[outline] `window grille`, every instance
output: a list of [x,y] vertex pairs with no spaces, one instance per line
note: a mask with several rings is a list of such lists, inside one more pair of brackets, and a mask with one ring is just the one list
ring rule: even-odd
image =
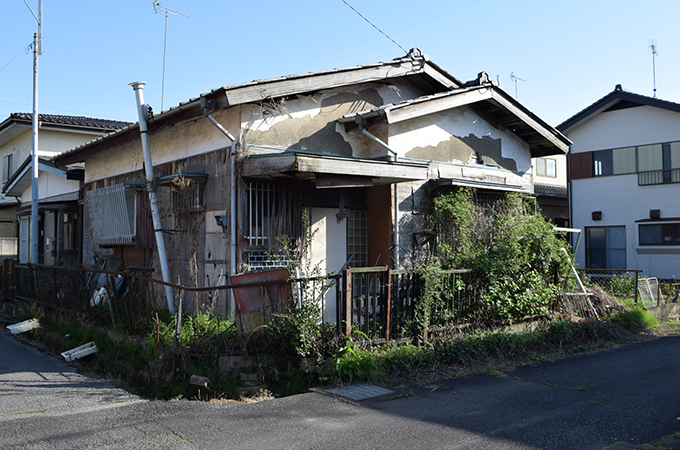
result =
[[680,245],[680,223],[670,223],[668,224],[659,224],[639,225],[639,241],[641,246],[646,245],[661,245],[665,246],[670,245]]
[[95,241],[101,244],[120,244],[131,243],[135,235],[135,192],[127,193],[123,184],[115,185],[87,192],[89,214]]
[[271,247],[272,231],[272,223],[276,215],[278,205],[275,185],[263,182],[250,182],[248,185],[248,222],[247,227],[248,233],[246,237],[248,244],[252,247]]
[[201,183],[195,182],[191,182],[187,188],[179,189],[173,189],[173,202],[175,214],[201,212],[205,210],[205,186]]
[[265,250],[269,252],[281,249],[281,244],[278,237],[286,235],[294,248],[289,249],[297,252],[301,250],[304,237],[304,227],[309,225],[303,218],[306,209],[310,203],[310,189],[306,183],[294,180],[256,181],[246,181],[246,186],[244,200],[246,213],[243,218],[242,225],[244,231],[243,243],[248,250]]

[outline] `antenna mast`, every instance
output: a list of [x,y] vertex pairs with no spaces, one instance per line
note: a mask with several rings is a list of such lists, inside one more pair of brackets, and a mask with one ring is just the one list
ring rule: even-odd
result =
[[516,76],[514,73],[515,72],[511,72],[510,78],[513,83],[514,81],[515,87],[515,95],[516,99],[518,98],[517,93],[517,81],[522,81],[524,82],[525,80]]
[[651,40],[650,43],[649,47],[651,50],[653,58],[653,97],[656,98],[657,96],[656,82],[655,69],[655,57],[657,54],[657,49],[656,40]]
[[167,36],[168,14],[177,15],[181,15],[189,18],[190,16],[170,8],[168,8],[162,5],[158,1],[154,1],[153,5],[155,13],[157,13],[158,9],[162,9],[165,13],[165,26],[164,43],[163,60],[162,83],[161,108],[160,110],[163,111],[164,90],[165,78],[166,57],[167,41]]

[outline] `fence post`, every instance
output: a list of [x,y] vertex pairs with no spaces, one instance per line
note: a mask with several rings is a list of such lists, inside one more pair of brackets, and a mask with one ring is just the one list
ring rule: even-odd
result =
[[351,332],[352,314],[352,300],[351,296],[352,292],[351,279],[351,269],[342,269],[343,291],[343,297],[345,305],[345,310],[344,314],[345,322],[345,335],[349,336]]
[[634,291],[635,289],[634,296],[634,305],[637,306],[638,300],[638,286],[639,272],[635,271],[635,284]]
[[390,333],[391,323],[391,299],[392,277],[392,273],[391,269],[387,269],[387,281],[386,312],[386,331],[385,335],[386,341],[386,346],[390,347],[389,346]]

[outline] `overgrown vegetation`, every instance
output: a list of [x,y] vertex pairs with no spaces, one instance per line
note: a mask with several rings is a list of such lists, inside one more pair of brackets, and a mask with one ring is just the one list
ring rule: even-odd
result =
[[[491,198],[480,198],[472,188],[459,188],[446,191],[435,197],[431,224],[436,233],[439,246],[437,262],[427,262],[420,270],[426,277],[426,283],[436,283],[437,274],[431,275],[431,264],[440,264],[445,269],[469,268],[477,270],[481,278],[482,297],[476,321],[515,321],[525,317],[545,314],[555,298],[560,277],[566,275],[572,261],[568,253],[562,249],[567,245],[565,240],[554,231],[553,226],[539,213],[534,199],[526,195],[513,193]],[[428,293],[427,298],[434,296]]]
[[[179,318],[162,311],[146,310],[135,320],[114,322],[112,304],[89,305],[90,292],[79,303],[79,309],[32,310],[44,326],[30,334],[49,351],[56,354],[93,340],[101,351],[76,363],[84,372],[106,376],[131,391],[150,398],[238,398],[264,389],[281,396],[306,391],[310,386],[328,382],[380,381],[397,377],[447,377],[481,370],[501,376],[503,366],[544,360],[596,349],[633,339],[639,333],[658,326],[658,320],[642,308],[627,304],[626,310],[610,297],[593,320],[559,312],[555,306],[559,283],[572,263],[564,241],[536,211],[533,199],[515,193],[494,199],[482,199],[469,188],[442,192],[434,201],[431,225],[437,234],[438,246],[434,255],[416,269],[421,279],[411,315],[399,325],[411,339],[398,345],[378,345],[363,333],[355,329],[349,337],[336,336],[334,327],[324,323],[321,301],[333,283],[308,256],[313,235],[307,211],[303,214],[304,233],[293,241],[283,235],[275,247],[294,279],[291,297],[267,323],[250,332],[239,331],[232,321],[212,313],[212,306],[202,311],[196,296],[194,311]],[[630,302],[635,280],[624,276],[611,279],[607,289],[619,300]],[[188,383],[194,374],[210,381],[208,389],[197,389]],[[531,319],[534,328],[517,331],[506,327]],[[451,269],[470,269],[475,272],[453,273]],[[194,254],[189,269],[197,273]],[[245,386],[245,379],[254,379],[256,386]]]

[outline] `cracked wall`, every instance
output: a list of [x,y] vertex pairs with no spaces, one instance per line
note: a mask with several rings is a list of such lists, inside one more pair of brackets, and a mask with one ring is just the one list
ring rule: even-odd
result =
[[285,100],[264,100],[255,104],[244,106],[242,117],[243,141],[246,147],[250,146],[251,151],[270,154],[274,149],[266,147],[283,148],[358,157],[364,157],[373,150],[366,150],[372,143],[366,139],[355,139],[346,135],[342,126],[338,127],[336,121],[345,115],[371,109],[384,104],[415,97],[421,94],[408,85],[375,83],[366,83],[361,85],[338,88]]

